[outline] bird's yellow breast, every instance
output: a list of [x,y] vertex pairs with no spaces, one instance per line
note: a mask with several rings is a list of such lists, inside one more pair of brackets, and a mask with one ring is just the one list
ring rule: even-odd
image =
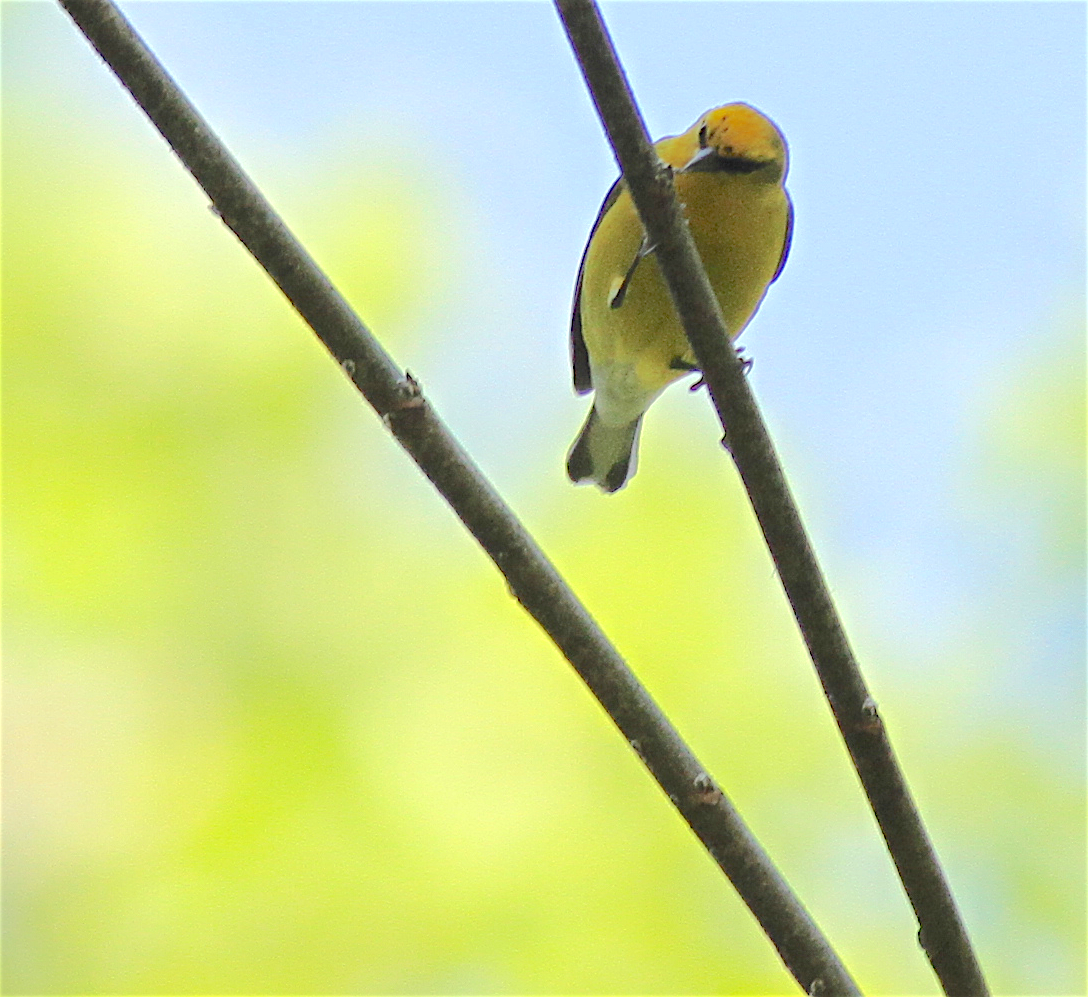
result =
[[[643,230],[629,193],[624,189],[599,223],[585,257],[580,299],[582,334],[594,369],[632,365],[636,380],[649,391],[658,390],[685,373],[675,362],[695,363],[688,342],[677,319],[656,260],[652,254],[639,263],[618,308],[611,305],[638,252]],[[739,334],[756,310],[777,270],[786,237],[789,204],[782,186],[742,174],[716,172],[676,174],[676,187],[698,249],[720,305],[730,338]],[[691,140],[687,134],[658,143],[658,150],[665,162],[686,157]]]

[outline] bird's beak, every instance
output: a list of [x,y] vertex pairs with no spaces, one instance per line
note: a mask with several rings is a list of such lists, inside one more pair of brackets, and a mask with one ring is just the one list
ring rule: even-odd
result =
[[[739,175],[756,173],[774,165],[774,160],[762,160],[740,155],[724,156],[711,146],[698,151],[678,172],[682,174],[694,172],[718,172]],[[775,175],[779,178],[782,174],[780,167]]]
[[680,168],[679,172],[683,173],[692,172],[710,172],[721,168],[720,164],[715,161],[719,159],[718,151],[711,145],[698,150],[686,164]]

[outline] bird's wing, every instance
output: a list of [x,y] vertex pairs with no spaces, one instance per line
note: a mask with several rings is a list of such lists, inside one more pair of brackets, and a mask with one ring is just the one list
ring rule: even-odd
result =
[[622,189],[622,179],[615,182],[608,192],[599,211],[587,240],[578,271],[572,309],[571,328],[571,356],[574,387],[577,393],[584,394],[592,389],[591,373],[588,354],[583,337],[580,308],[582,281],[589,246],[602,220],[618,198]]
[[784,192],[787,200],[788,209],[784,239],[781,255],[775,272],[771,279],[771,283],[778,279],[783,270],[787,260],[791,246],[794,221],[794,208],[788,194]]

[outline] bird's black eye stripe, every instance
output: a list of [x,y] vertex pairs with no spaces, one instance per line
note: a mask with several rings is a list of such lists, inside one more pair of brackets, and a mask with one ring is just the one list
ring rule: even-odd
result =
[[699,132],[699,142],[700,148],[707,148],[707,141],[708,127],[704,122]]
[[756,159],[739,156],[716,156],[715,161],[716,169],[724,172],[744,174],[752,173],[771,165],[773,161]]

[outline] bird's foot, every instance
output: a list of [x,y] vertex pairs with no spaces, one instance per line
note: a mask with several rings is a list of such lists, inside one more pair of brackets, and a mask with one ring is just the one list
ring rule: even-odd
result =
[[748,374],[753,365],[753,359],[743,356],[745,349],[744,345],[737,345],[735,349],[744,374]]

